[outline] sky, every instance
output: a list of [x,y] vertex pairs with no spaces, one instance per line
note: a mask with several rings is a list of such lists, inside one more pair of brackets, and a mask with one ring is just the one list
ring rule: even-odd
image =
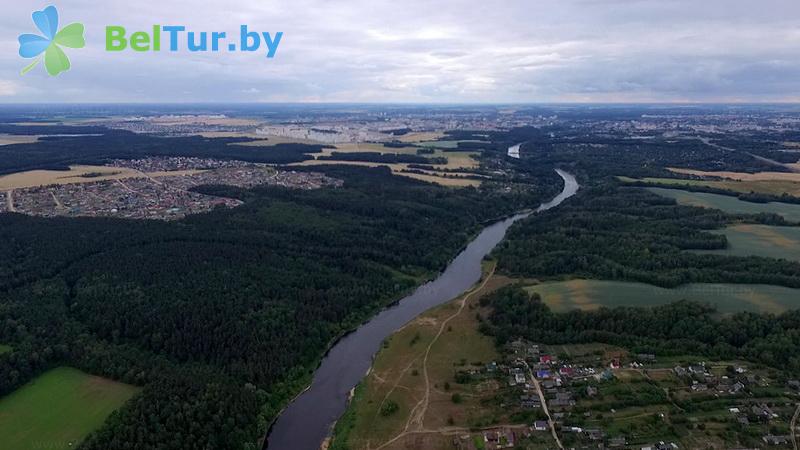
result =
[[[0,20],[0,103],[59,102],[393,102],[429,103],[644,102],[800,102],[800,1],[794,0],[360,0],[192,0],[60,0],[56,2],[4,0]],[[236,41],[240,25],[246,24],[250,30],[285,33],[273,59],[266,58],[265,52],[208,53],[174,52],[105,52],[105,26],[124,25],[129,32],[151,29],[153,24],[186,26],[188,31],[224,31]],[[30,14],[52,4],[59,9],[61,27],[74,21],[86,25],[86,48],[65,49],[73,68],[53,78],[41,66],[22,76],[19,71],[32,61],[19,57],[18,34],[38,33]]]

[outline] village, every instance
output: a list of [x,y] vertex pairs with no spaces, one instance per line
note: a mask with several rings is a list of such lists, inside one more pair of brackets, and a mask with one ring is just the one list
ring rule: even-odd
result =
[[315,189],[327,186],[341,186],[343,182],[318,173],[280,170],[261,164],[198,158],[147,158],[136,160],[115,160],[108,163],[106,167],[132,170],[87,172],[68,178],[68,182],[6,190],[0,194],[0,212],[13,212],[43,217],[109,217],[135,219],[177,220],[191,214],[207,212],[215,208],[232,208],[242,204],[242,200],[204,194],[193,190],[202,185],[221,185],[238,187],[247,189],[263,185],[276,186],[294,189]]
[[753,448],[793,448],[795,436],[793,430],[800,407],[800,382],[772,369],[741,364],[688,361],[682,364],[647,353],[632,354],[620,349],[602,345],[584,346],[543,346],[517,339],[507,346],[504,361],[487,363],[484,368],[472,368],[457,376],[474,380],[497,379],[505,386],[499,395],[505,409],[515,409],[531,420],[523,426],[488,427],[475,434],[464,434],[453,438],[454,447],[462,450],[503,449],[507,448],[672,450],[682,448],[748,449]]

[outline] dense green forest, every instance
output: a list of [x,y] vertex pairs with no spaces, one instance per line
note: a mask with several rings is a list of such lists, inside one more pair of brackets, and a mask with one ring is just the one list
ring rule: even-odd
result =
[[730,257],[696,254],[685,250],[700,249],[704,250],[726,248],[725,236],[707,232],[738,220],[769,224],[785,224],[784,218],[774,215],[732,217],[718,210],[679,205],[674,201],[638,188],[624,187],[608,179],[585,188],[558,209],[539,214],[514,226],[495,252],[499,260],[498,267],[500,272],[519,277],[544,277],[575,276],[614,280],[639,281],[667,287],[696,282],[758,283],[800,287],[800,263],[757,257]]
[[80,218],[37,218],[14,214],[0,214],[0,341],[13,347],[13,351],[0,355],[0,395],[5,395],[49,368],[65,365],[144,387],[144,391],[110,419],[107,425],[81,445],[81,449],[254,449],[269,421],[304,384],[331,341],[445,266],[482,223],[551,197],[563,186],[552,170],[528,190],[505,194],[491,188],[455,190],[392,175],[388,169],[332,166],[312,169],[346,181],[343,187],[303,191],[268,186],[251,190],[215,186],[200,189],[245,199],[244,206],[194,216],[175,222]]
[[494,336],[501,345],[519,337],[542,343],[555,344],[600,342],[629,348],[635,353],[651,353],[659,355],[698,355],[720,360],[745,359],[796,372],[800,371],[800,309],[777,315],[744,312],[721,318],[716,317],[714,309],[706,305],[683,301],[653,308],[635,307],[604,308],[589,312],[577,310],[559,314],[553,313],[537,294],[531,296],[519,286],[508,286],[480,299],[483,306],[492,306],[492,314],[480,325],[483,331]]
[[0,132],[9,134],[62,135],[58,136],[43,137],[36,143],[0,146],[0,174],[39,169],[66,170],[70,164],[100,164],[110,159],[133,159],[148,156],[192,156],[252,162],[285,164],[313,159],[311,154],[320,152],[327,146],[286,143],[269,146],[245,146],[236,144],[255,141],[247,138],[207,138],[195,136],[165,138],[119,130],[112,130],[101,127],[39,126],[0,125]]

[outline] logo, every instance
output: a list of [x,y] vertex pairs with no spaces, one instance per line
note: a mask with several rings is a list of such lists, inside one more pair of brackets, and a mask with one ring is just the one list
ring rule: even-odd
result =
[[58,10],[53,6],[48,6],[44,10],[33,12],[32,17],[34,23],[43,35],[27,34],[20,35],[18,39],[20,44],[19,55],[24,58],[38,58],[23,69],[20,74],[24,75],[38,65],[43,59],[47,73],[51,76],[55,76],[70,69],[71,65],[67,56],[61,47],[65,47],[78,49],[85,47],[84,30],[84,25],[80,23],[71,23],[59,31],[58,27],[59,23]]

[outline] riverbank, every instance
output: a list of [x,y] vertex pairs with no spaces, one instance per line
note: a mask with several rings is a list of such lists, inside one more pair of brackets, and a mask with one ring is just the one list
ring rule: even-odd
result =
[[[437,279],[420,287],[411,295],[400,301],[396,307],[385,310],[351,334],[344,337],[332,348],[315,373],[311,386],[291,404],[277,419],[268,438],[267,445],[270,449],[287,450],[317,450],[330,431],[332,425],[344,411],[350,391],[362,378],[372,364],[373,357],[379,349],[384,339],[424,311],[457,297],[481,278],[481,261],[503,238],[507,229],[515,222],[532,213],[518,215],[485,228],[453,261]],[[557,170],[565,183],[564,190],[552,200],[540,206],[536,211],[542,211],[556,206],[577,192],[579,186],[573,175]]]

